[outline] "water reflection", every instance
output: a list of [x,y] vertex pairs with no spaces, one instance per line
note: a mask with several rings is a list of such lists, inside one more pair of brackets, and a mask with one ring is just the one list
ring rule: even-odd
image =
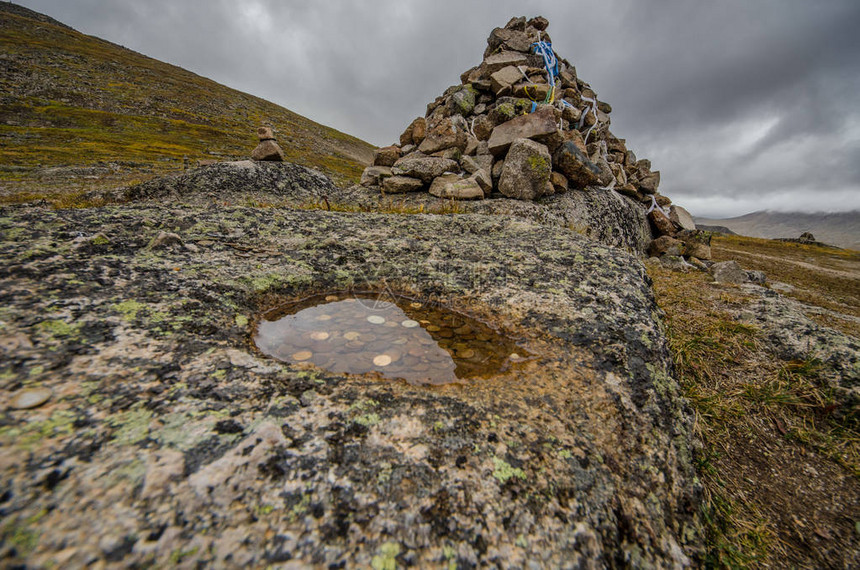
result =
[[359,374],[375,371],[388,378],[399,378],[415,384],[443,384],[465,379],[493,375],[520,359],[523,352],[514,341],[503,336],[487,325],[464,315],[402,297],[382,299],[375,295],[340,294],[313,297],[267,314],[260,323],[254,341],[262,352],[280,360],[293,363],[308,362],[333,372]]

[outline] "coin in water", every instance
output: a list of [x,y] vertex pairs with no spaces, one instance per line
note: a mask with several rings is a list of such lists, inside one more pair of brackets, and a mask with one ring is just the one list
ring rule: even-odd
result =
[[357,339],[361,336],[359,332],[354,331],[350,331],[345,333],[344,333],[343,337],[348,341],[352,341]]
[[368,317],[367,316],[367,321],[371,323],[372,324],[382,324],[386,322],[386,320],[384,317],[377,315],[372,315]]
[[465,349],[467,350],[458,351],[457,354],[458,357],[464,359],[471,359],[475,357],[476,356],[476,352],[474,350],[470,349]]
[[314,340],[320,341],[328,339],[330,336],[329,332],[317,331],[310,334],[311,338]]
[[373,360],[374,365],[381,367],[388,366],[392,361],[391,357],[385,354],[377,355]]
[[300,351],[292,355],[292,359],[298,361],[305,361],[310,359],[314,354],[310,351]]
[[414,328],[419,326],[418,322],[414,320],[403,320],[405,321],[401,322],[401,326],[405,327],[406,328]]
[[412,302],[410,305],[411,308],[421,308],[422,306],[422,304],[418,302]]

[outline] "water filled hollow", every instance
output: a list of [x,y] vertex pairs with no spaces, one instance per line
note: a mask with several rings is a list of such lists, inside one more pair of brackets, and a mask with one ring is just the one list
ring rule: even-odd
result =
[[311,297],[266,313],[260,321],[254,339],[256,346],[264,353],[279,360],[292,363],[306,362],[336,373],[361,374],[375,372],[389,379],[402,379],[414,384],[444,384],[472,378],[487,377],[503,371],[513,363],[521,361],[526,353],[513,339],[504,336],[485,323],[462,314],[405,297],[355,293],[351,292]]

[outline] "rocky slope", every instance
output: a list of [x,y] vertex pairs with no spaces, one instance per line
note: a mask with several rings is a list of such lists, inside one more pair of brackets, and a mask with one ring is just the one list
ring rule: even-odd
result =
[[370,145],[254,96],[233,90],[180,68],[150,58],[98,38],[84,35],[47,17],[7,2],[0,3],[0,172],[0,187],[4,196],[50,184],[68,192],[69,181],[86,184],[91,180],[127,180],[180,168],[199,159],[247,158],[256,144],[255,130],[262,124],[274,127],[290,161],[316,167],[341,182],[355,179],[372,157]]

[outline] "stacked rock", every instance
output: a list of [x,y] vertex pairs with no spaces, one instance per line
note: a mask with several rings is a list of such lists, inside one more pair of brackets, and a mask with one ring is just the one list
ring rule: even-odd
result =
[[259,143],[257,147],[252,151],[251,158],[257,161],[285,161],[284,153],[276,141],[272,129],[268,127],[260,127],[257,132]]
[[650,160],[640,159],[609,131],[611,106],[599,100],[593,89],[577,76],[575,67],[554,53],[547,30],[549,22],[540,16],[529,20],[520,17],[491,32],[482,63],[460,75],[462,83],[450,88],[427,107],[426,116],[415,119],[402,134],[398,144],[377,149],[373,165],[364,171],[361,184],[389,194],[426,191],[438,197],[461,199],[489,197],[492,193],[511,198],[530,200],[570,190],[584,190],[589,186],[610,187],[648,207],[653,199],[662,207],[669,207],[671,200],[657,194],[661,173],[651,171]]

